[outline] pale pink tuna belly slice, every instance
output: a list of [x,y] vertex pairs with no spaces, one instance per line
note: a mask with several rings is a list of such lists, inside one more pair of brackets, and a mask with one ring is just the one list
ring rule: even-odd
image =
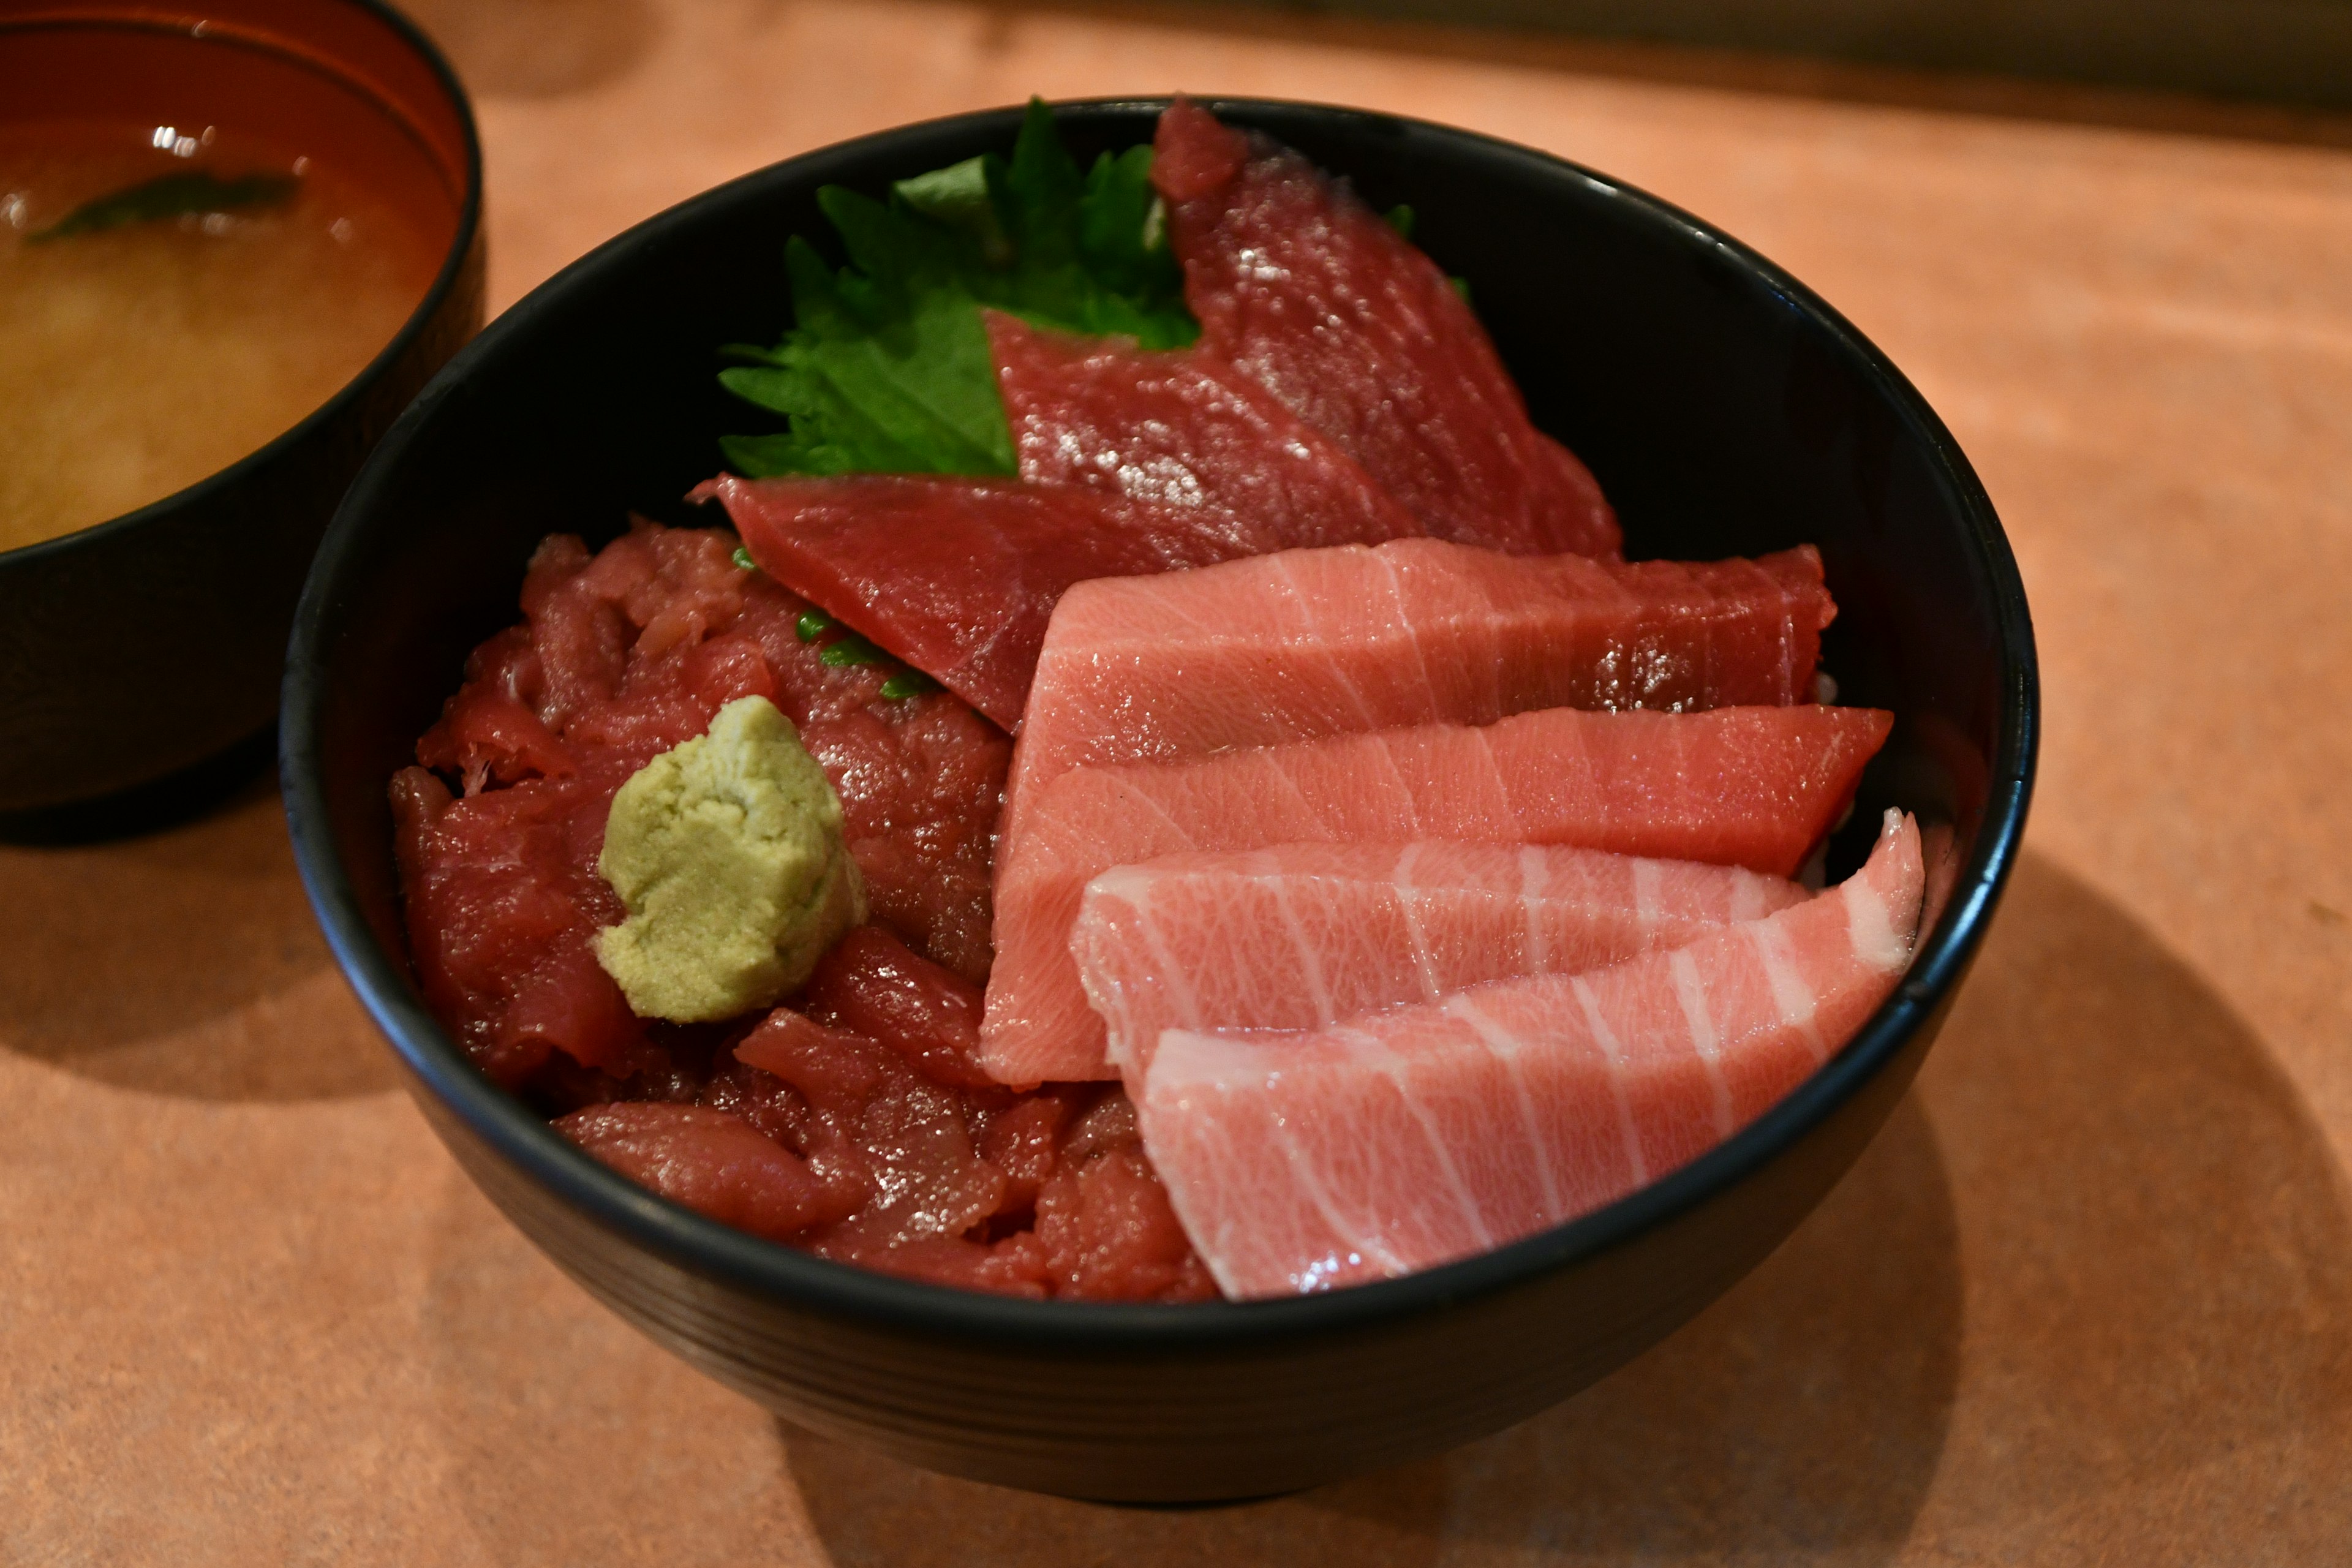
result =
[[1430,1002],[1486,981],[1599,969],[1650,949],[1678,946],[1717,926],[1771,914],[1809,896],[1794,882],[1735,868],[1623,856],[1564,847],[1417,842],[1280,845],[1258,850],[1181,854],[1106,871],[1087,883],[1070,944],[1087,998],[1107,1026],[1108,1058],[1136,1091],[1162,1030],[1305,1029],[1403,1003]]
[[1541,708],[1691,710],[1811,701],[1821,633],[1835,616],[1817,552],[1807,546],[1749,562],[1613,563],[1574,555],[1522,557],[1421,538],[1376,545],[1289,551],[1181,573],[1079,583],[1060,599],[1046,630],[1010,783],[1003,832],[1015,837],[1029,796],[1071,766],[1179,758],[1418,723],[1482,724]]
[[1228,359],[1352,455],[1435,536],[1524,553],[1616,554],[1621,541],[1615,517],[1591,472],[1567,449],[1533,428],[1520,394],[1478,320],[1439,268],[1355,195],[1293,151],[1221,125],[1205,110],[1180,98],[1160,117],[1151,178],[1168,205],[1172,246],[1185,270],[1186,300],[1202,325],[1202,347]]
[[1206,350],[1146,351],[1121,338],[1077,338],[1037,329],[1015,318],[990,310],[984,316],[1022,478],[1034,482],[1090,486],[1155,503],[1223,510],[1244,517],[1286,546],[1313,546],[1413,537],[1423,531],[1417,521],[1340,447],[1300,419],[1263,386]]
[[1892,812],[1869,863],[1846,884],[1763,920],[1719,929],[1682,948],[1649,952],[1591,974],[1501,982],[1325,1029],[1298,1034],[1170,1032],[1162,1037],[1139,1103],[1144,1142],[1192,1241],[1229,1296],[1271,1297],[1393,1277],[1490,1249],[1587,1213],[1685,1164],[1761,1114],[1830,1057],[1887,996],[1908,962],[1916,937],[1923,877],[1916,826]]
[[1556,844],[1726,865],[1788,877],[1833,823],[1893,721],[1883,710],[1803,706],[1727,708],[1696,715],[1542,710],[1482,727],[1433,725],[1223,752],[1183,763],[1076,769],[1049,783],[1024,811],[1020,834],[1000,846],[996,872],[996,961],[989,980],[981,1052],[988,1071],[1007,1083],[1109,1076],[1102,1025],[1087,1004],[1067,944],[1086,882],[1107,869],[1186,850],[1255,848],[1276,844],[1437,838],[1471,842]]

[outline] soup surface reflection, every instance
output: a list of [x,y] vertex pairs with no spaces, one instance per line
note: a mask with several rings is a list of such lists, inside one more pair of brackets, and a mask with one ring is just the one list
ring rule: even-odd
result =
[[386,345],[426,293],[442,248],[363,185],[303,153],[219,128],[52,122],[0,125],[0,549],[16,548],[89,526],[171,495],[264,446],[331,397]]

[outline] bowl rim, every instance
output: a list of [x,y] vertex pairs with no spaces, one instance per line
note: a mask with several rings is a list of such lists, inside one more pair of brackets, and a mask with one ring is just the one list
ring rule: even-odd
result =
[[[478,363],[495,355],[572,290],[590,287],[631,247],[657,239],[757,182],[818,181],[881,153],[896,139],[952,129],[1011,133],[1024,110],[1009,106],[912,122],[814,150],[720,184],[627,229],[563,268],[493,321],[435,377],[377,447],[341,504],[315,560],[294,625],[284,696],[280,751],[287,812],[298,867],[330,947],[365,1007],[419,1084],[503,1161],[594,1225],[700,1279],[795,1308],[936,1340],[1068,1354],[1181,1354],[1374,1329],[1509,1291],[1559,1268],[1607,1253],[1730,1188],[1784,1152],[1874,1078],[1944,1003],[1970,963],[2016,858],[2032,784],[2039,730],[2037,660],[2021,579],[1989,496],[1945,425],[1883,353],[1816,294],[1752,249],[1666,202],[1563,158],[1476,132],[1402,116],[1294,100],[1202,96],[1194,100],[1222,115],[1339,115],[1397,126],[1431,143],[1578,182],[1725,256],[1849,351],[1893,403],[1960,500],[1963,522],[1995,598],[2001,682],[1998,731],[1981,827],[1940,919],[1898,986],[1844,1047],[1763,1115],[1689,1164],[1591,1213],[1493,1250],[1401,1278],[1282,1300],[1158,1304],[1024,1300],[916,1281],[817,1258],[709,1219],[653,1194],[590,1158],[480,1071],[415,997],[405,963],[376,942],[330,833],[318,744],[327,697],[320,656],[334,620],[335,585],[360,550],[370,517],[411,442]],[[1168,99],[1119,97],[1054,101],[1055,110],[1156,116]]]
[[[484,159],[471,101],[451,66],[425,33],[384,0],[331,0],[372,17],[425,64],[457,117],[465,158],[457,223],[436,271],[415,309],[380,350],[337,390],[288,428],[226,466],[142,506],[58,535],[0,551],[0,570],[54,560],[81,548],[100,549],[124,534],[173,515],[204,509],[345,416],[425,333],[458,284],[477,245],[481,225]],[[205,30],[201,20],[181,20],[127,8],[122,16],[0,17],[0,32],[36,27],[116,28],[183,37],[193,42],[247,47],[274,53],[335,80],[415,137],[404,114],[366,84],[318,57],[240,31]]]

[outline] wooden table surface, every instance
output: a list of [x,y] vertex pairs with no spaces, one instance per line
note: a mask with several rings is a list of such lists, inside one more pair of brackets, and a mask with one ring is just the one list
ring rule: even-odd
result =
[[559,1276],[473,1193],[411,1108],[312,929],[266,781],[195,825],[95,848],[0,848],[0,1559],[10,1563],[877,1564],[2158,1563],[2352,1561],[2352,154],[2328,146],[2010,118],[1630,76],[1505,43],[1140,12],[810,0],[435,0],[424,10],[477,91],[488,151],[493,308],[624,226],[733,174],[856,132],[1026,96],[1189,89],[1337,100],[1454,121],[1573,156],[1696,209],[1790,267],[1884,344],[1957,430],[1999,503],[2026,575],[2043,656],[2048,734],[2026,853],[1996,929],[1919,1085],[1854,1173],[1779,1255],[1680,1334],[1577,1400],[1452,1456],[1270,1503],[1178,1514],[1100,1509],[940,1479],[787,1428],[643,1342]]

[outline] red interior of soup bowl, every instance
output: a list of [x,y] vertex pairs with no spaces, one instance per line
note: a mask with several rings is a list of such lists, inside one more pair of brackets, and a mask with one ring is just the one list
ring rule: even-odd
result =
[[220,125],[317,155],[390,200],[416,231],[445,248],[459,223],[468,176],[468,136],[465,120],[430,66],[381,16],[362,7],[291,0],[235,0],[200,11],[100,0],[0,0],[0,122],[153,120],[158,125]]

